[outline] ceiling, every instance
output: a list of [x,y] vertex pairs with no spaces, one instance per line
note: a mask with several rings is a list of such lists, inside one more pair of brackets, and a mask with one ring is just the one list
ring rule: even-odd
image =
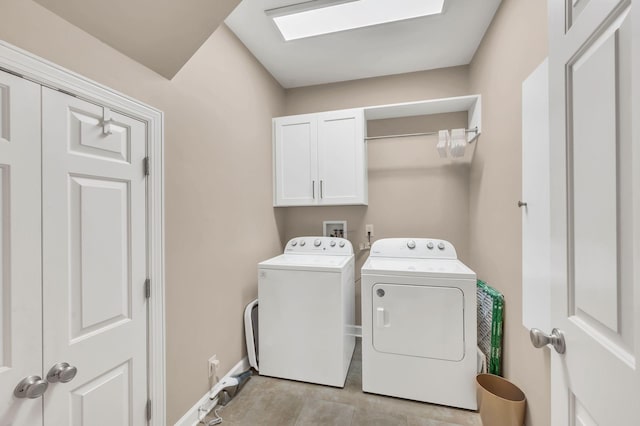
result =
[[[443,14],[424,17],[285,42],[272,19],[265,14],[265,10],[299,3],[303,0],[243,0],[224,21],[252,53],[278,81],[284,88],[289,88],[425,70],[469,64],[502,0],[445,0]],[[55,0],[38,0],[53,2]]]
[[74,25],[93,35],[100,40],[169,79],[175,75],[241,0],[108,0],[34,0]]

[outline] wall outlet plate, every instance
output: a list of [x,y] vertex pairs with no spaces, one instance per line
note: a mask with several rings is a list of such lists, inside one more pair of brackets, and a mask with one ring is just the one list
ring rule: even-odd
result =
[[366,224],[365,227],[365,231],[367,235],[373,236],[374,234],[374,228],[373,224]]
[[210,359],[209,357],[208,364],[209,378],[215,377],[215,376],[220,365],[220,361],[218,359],[216,354],[214,354]]

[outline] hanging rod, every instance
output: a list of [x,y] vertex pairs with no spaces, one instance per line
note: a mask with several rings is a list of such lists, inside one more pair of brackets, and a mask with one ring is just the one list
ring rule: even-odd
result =
[[[416,133],[406,134],[402,134],[390,135],[380,136],[366,137],[365,140],[375,140],[393,138],[409,137],[420,136],[424,136],[437,135],[438,131],[433,132]],[[465,129],[466,134],[473,133],[478,134],[478,127],[471,129]],[[469,143],[469,144],[474,142],[476,138],[474,137]]]

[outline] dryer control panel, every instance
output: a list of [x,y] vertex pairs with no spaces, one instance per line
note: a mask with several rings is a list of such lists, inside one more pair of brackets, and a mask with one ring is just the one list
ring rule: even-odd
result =
[[390,238],[378,240],[371,246],[371,257],[413,258],[438,259],[457,259],[457,254],[453,245],[449,242],[445,240],[426,238]]
[[291,239],[286,246],[284,252],[288,254],[314,254],[337,255],[353,255],[353,249],[351,244],[347,239],[330,237],[316,236],[306,236]]

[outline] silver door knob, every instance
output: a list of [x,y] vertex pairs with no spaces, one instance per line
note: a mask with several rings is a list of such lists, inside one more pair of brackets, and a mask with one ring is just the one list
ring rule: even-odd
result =
[[536,328],[530,329],[530,339],[534,347],[539,348],[547,345],[551,345],[559,354],[564,354],[566,351],[566,345],[564,335],[562,331],[556,328],[553,329],[550,335],[548,335],[542,331]]
[[77,368],[74,366],[72,366],[65,362],[56,364],[51,368],[47,374],[47,381],[50,383],[57,383],[55,382],[65,383],[69,382],[74,379],[77,373]]
[[44,380],[39,376],[29,376],[20,381],[14,390],[14,396],[17,398],[28,398],[33,399],[41,397],[46,391],[48,387],[48,382]]

